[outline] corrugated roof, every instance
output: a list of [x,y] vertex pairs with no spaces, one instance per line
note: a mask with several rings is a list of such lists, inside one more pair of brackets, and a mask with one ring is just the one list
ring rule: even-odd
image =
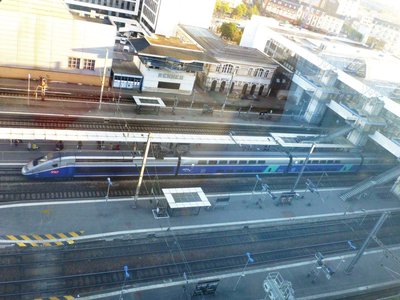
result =
[[231,45],[226,43],[219,37],[207,29],[199,27],[184,25],[179,26],[194,40],[202,47],[206,50],[208,54],[214,56],[217,60],[222,61],[229,61],[241,63],[251,63],[261,65],[277,64],[273,60],[257,49],[235,45]]

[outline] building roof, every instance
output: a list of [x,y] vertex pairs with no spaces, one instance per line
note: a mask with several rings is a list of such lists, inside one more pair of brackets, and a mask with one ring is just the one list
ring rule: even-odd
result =
[[210,55],[216,58],[220,62],[224,62],[228,61],[230,62],[263,65],[276,65],[276,63],[270,58],[257,49],[235,45],[231,45],[226,43],[219,37],[209,30],[204,28],[185,25],[180,25],[181,28]]
[[[182,62],[193,62],[214,63],[218,62],[211,56],[207,54],[199,49],[195,50],[186,48],[176,47],[171,46],[171,43],[163,43],[159,41],[157,44],[152,44],[151,41],[153,39],[141,38],[131,39],[130,41],[135,51],[138,55],[142,55],[158,57],[172,58],[178,60]],[[174,45],[177,46],[177,44]]]
[[117,59],[114,58],[113,60],[112,67],[114,74],[126,74],[133,75],[142,76],[141,72],[140,71],[136,66],[133,61],[129,61]]

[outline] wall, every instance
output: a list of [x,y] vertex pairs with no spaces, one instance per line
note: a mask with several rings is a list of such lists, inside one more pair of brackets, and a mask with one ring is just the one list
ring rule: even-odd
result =
[[[139,69],[143,76],[143,80],[142,91],[158,92],[173,93],[188,94],[187,95],[191,94],[192,90],[194,86],[195,78],[195,73],[181,72],[176,71],[174,72],[169,72],[165,70],[147,68],[144,64],[142,64],[137,56],[134,57],[134,62]],[[161,80],[163,82],[176,83],[180,84],[179,90],[175,89],[168,89],[158,88],[158,84]]]
[[[0,32],[2,39],[0,46],[0,63],[3,67],[43,71],[69,73],[75,75],[65,78],[65,81],[76,82],[75,74],[86,75],[90,77],[101,77],[104,68],[106,48],[110,50],[107,62],[107,73],[108,77],[112,63],[112,52],[116,30],[115,26],[96,23],[73,18],[72,16],[58,17],[17,12],[0,10]],[[81,58],[81,69],[68,69],[68,57]],[[90,59],[95,60],[95,70],[83,70],[83,59]],[[15,71],[11,76],[15,76],[22,71]],[[20,78],[25,78],[28,72]]]

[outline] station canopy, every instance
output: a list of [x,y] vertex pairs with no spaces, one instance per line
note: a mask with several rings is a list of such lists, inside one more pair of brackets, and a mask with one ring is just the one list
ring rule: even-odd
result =
[[198,187],[192,188],[182,188],[162,189],[162,190],[167,201],[170,209],[189,208],[210,207],[211,205],[207,197],[203,192],[202,188]]
[[[23,128],[0,128],[0,139],[7,140],[17,139],[35,141],[33,140],[66,141],[93,141],[116,142],[135,142],[144,143],[147,141],[148,133],[128,132],[89,131],[68,130],[58,129]],[[249,145],[272,146],[277,145],[276,141],[271,137],[259,136],[210,135],[187,134],[151,133],[150,141],[153,143],[165,143],[188,144],[197,144],[242,145]]]
[[148,107],[166,107],[165,103],[163,102],[161,98],[155,97],[147,97],[133,96],[133,98],[137,106]]

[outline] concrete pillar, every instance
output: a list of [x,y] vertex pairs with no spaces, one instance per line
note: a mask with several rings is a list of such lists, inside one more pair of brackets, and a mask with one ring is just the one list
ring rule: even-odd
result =
[[313,124],[317,124],[321,121],[324,114],[327,108],[326,105],[327,101],[328,103],[328,99],[329,93],[323,88],[318,88],[314,93],[312,97],[304,114],[304,119],[309,123]]

